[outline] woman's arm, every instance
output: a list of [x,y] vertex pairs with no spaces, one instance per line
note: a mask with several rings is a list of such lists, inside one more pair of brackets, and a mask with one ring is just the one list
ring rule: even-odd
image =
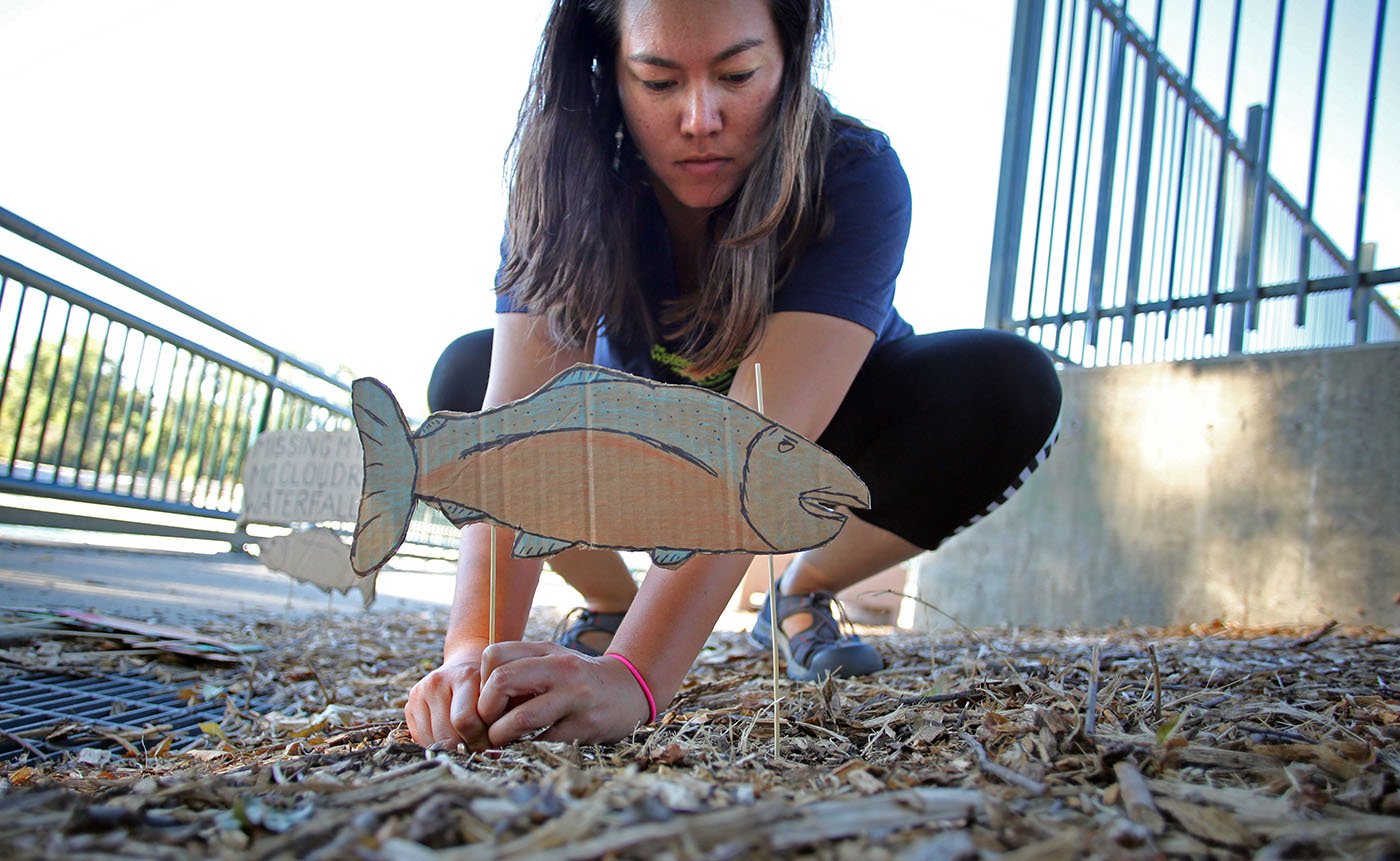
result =
[[[502,644],[486,653],[491,679],[481,692],[480,710],[493,744],[503,744],[546,726],[553,727],[540,738],[555,740],[610,741],[625,736],[648,711],[635,681],[621,662],[587,658],[546,644]],[[753,363],[763,364],[765,414],[812,439],[819,436],[831,419],[874,342],[874,333],[855,323],[813,312],[774,313],[757,347],[741,365],[730,396],[756,407]],[[746,555],[700,555],[674,571],[652,567],[609,650],[629,658],[644,676],[660,708],[672,699],[752,559]]]
[[[481,655],[489,643],[490,622],[489,579],[492,529],[486,524],[475,524],[463,530],[453,602],[449,614],[442,665],[417,683],[411,691],[404,711],[410,731],[417,743],[453,746],[461,742],[477,749],[486,745],[486,728],[477,713]],[[528,396],[565,367],[591,358],[592,346],[563,351],[550,342],[543,322],[523,314],[501,314],[497,316],[485,409]],[[497,569],[496,640],[519,640],[523,635],[541,568],[540,560],[511,558],[512,534],[509,530],[495,529]]]

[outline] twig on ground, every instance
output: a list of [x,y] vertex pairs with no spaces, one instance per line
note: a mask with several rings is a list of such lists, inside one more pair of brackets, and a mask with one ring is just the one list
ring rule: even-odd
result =
[[1049,790],[1045,784],[991,760],[985,749],[977,739],[966,733],[959,733],[959,737],[972,749],[978,760],[979,767],[988,774],[1004,782],[1025,790],[1032,795],[1040,796]]
[[1162,714],[1162,689],[1160,668],[1155,644],[1150,644],[1149,648],[1152,670],[1153,693],[1154,697],[1153,706],[1153,721],[1160,721]]
[[1294,641],[1291,647],[1298,648],[1302,648],[1314,644],[1337,628],[1339,622],[1335,619],[1331,619],[1307,635]]
[[1085,705],[1084,727],[1086,735],[1091,738],[1095,735],[1097,727],[1097,705],[1099,681],[1100,645],[1096,643],[1093,647],[1091,657],[1089,672],[1089,685]]
[[44,758],[43,753],[25,739],[6,730],[0,728],[0,734],[10,741],[16,744],[40,760]]

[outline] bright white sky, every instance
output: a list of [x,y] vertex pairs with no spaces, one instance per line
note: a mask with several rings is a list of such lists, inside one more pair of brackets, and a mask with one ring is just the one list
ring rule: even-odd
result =
[[[442,347],[458,334],[492,325],[492,283],[503,221],[502,162],[546,10],[547,0],[370,2],[366,0],[241,0],[237,3],[170,0],[3,0],[0,4],[0,106],[0,205],[265,342],[333,371],[340,366],[385,380],[411,415],[423,415],[427,376]],[[826,84],[839,108],[890,134],[915,188],[914,227],[896,306],[920,331],[982,325],[1014,4],[878,0],[833,0],[832,61]],[[90,292],[98,286],[0,232],[0,252]]]

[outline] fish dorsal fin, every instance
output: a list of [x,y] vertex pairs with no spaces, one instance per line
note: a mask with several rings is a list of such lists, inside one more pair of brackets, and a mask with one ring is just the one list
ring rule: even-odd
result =
[[542,536],[523,531],[519,531],[516,536],[512,549],[512,556],[519,558],[534,558],[550,556],[574,546],[575,542]]
[[565,386],[580,385],[602,381],[630,381],[636,378],[622,372],[600,366],[582,363],[578,363],[562,372],[547,384],[544,388],[551,389]]
[[663,548],[656,548],[650,554],[653,563],[660,567],[668,569],[676,569],[695,555],[694,551],[690,550]]
[[459,528],[485,518],[485,513],[459,503],[445,500],[437,500],[436,505],[445,517],[455,526]]

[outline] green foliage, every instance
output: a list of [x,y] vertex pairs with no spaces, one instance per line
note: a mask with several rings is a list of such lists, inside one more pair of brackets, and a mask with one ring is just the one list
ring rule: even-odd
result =
[[[130,363],[124,369],[90,340],[85,351],[77,339],[62,343],[45,340],[30,357],[20,357],[3,383],[3,399],[0,403],[0,462],[31,464],[100,473],[112,480],[151,481],[150,494],[169,497],[165,485],[205,477],[236,477],[254,413],[255,389],[237,383],[228,371],[198,361],[190,374],[191,358],[182,355],[173,376],[168,363],[154,376],[175,386],[162,397],[132,385]],[[188,499],[189,485],[175,495]]]
[[[4,381],[3,402],[0,406],[0,459],[8,460],[13,451],[15,462],[46,463],[67,467],[96,466],[100,458],[112,472],[119,452],[128,465],[136,460],[141,418],[149,397],[122,384],[118,378],[116,362],[103,356],[91,344],[85,352],[74,342],[61,351],[59,342],[42,341],[36,353],[16,364]],[[79,368],[79,352],[83,353]]]

